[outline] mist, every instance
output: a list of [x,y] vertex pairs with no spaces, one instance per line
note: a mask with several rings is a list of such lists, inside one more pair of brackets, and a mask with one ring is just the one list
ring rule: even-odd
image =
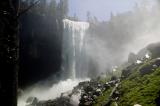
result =
[[[128,60],[128,55],[132,52],[136,54],[137,53],[151,43],[160,42],[160,22],[159,24],[160,11],[159,2],[155,0],[156,1],[150,1],[152,5],[149,5],[146,1],[140,2],[142,3],[135,4],[133,9],[126,10],[122,12],[118,13],[110,12],[108,16],[111,16],[106,20],[101,20],[95,16],[96,12],[95,14],[91,12],[91,16],[86,20],[90,25],[90,26],[86,32],[84,39],[85,45],[85,51],[87,59],[88,69],[87,77],[91,77],[91,78],[102,74],[111,71],[112,67],[117,66],[119,66]],[[62,92],[66,92],[71,90],[80,82],[85,80],[87,79],[67,79],[62,81],[63,78],[59,78],[59,79],[58,83],[54,84],[51,85],[53,86],[46,87],[43,85],[37,84],[33,86],[31,86],[24,90],[21,96],[19,96],[19,101],[18,105],[23,106],[26,99],[31,96],[37,97],[39,100],[43,100],[54,99],[60,96]],[[54,81],[43,80],[42,82],[46,84],[47,86],[47,83],[53,82]],[[57,68],[59,72],[60,74],[61,72],[60,68]],[[55,72],[52,76],[58,76]],[[76,102],[77,101],[77,97],[73,98]],[[51,78],[52,80],[56,80],[58,79]],[[85,19],[80,19],[78,16],[79,20],[83,20]],[[85,1],[80,1],[83,2]],[[72,16],[67,16],[70,17]],[[59,75],[62,76],[64,75]]]
[[[98,72],[99,73],[105,72],[111,70],[112,65],[113,66],[118,66],[122,64],[128,60],[128,54],[132,52],[136,54],[137,53],[148,45],[152,43],[159,42],[160,40],[159,32],[160,28],[159,19],[158,17],[160,16],[159,11],[159,6],[156,2],[151,5],[144,1],[142,3],[135,5],[134,9],[131,11],[126,12],[122,13],[119,13],[115,15],[112,12],[109,21],[98,22],[100,21],[94,19],[94,18],[95,17],[91,18],[93,24],[90,29],[88,33],[88,46],[87,50],[88,56],[92,57],[93,62],[94,60],[98,66],[99,67]],[[151,3],[154,2],[153,0]]]
[[[36,84],[27,88],[27,90],[26,88],[19,97],[18,100],[18,106],[25,106],[26,102],[26,100],[30,97],[36,97],[40,100],[44,101],[45,100],[52,100],[57,98],[61,96],[62,93],[70,94],[68,93],[72,92],[73,87],[77,86],[79,82],[86,81],[90,79],[78,79],[74,80],[70,79],[68,79],[64,81],[59,81],[58,83],[54,84],[50,87],[46,87],[43,85]],[[77,104],[77,98],[72,97],[74,98],[71,99],[74,104],[76,102]],[[78,97],[78,95],[74,95],[72,96]]]

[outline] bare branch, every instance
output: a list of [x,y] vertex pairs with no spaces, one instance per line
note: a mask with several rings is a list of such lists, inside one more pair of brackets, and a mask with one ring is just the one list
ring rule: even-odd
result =
[[39,0],[36,1],[32,4],[26,9],[18,14],[18,18],[19,17],[28,11],[33,7],[41,1]]
[[18,17],[20,10],[19,12],[20,8],[20,0],[18,0],[18,4],[17,11],[17,15]]

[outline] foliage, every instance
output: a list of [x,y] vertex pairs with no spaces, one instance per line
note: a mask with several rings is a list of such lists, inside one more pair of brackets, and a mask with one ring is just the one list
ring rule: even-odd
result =
[[119,106],[133,106],[135,104],[139,104],[143,106],[156,106],[155,100],[159,95],[160,87],[159,89],[160,81],[160,68],[157,68],[152,71],[152,73],[146,74],[142,76],[143,75],[140,75],[139,69],[148,65],[150,65],[150,62],[154,62],[152,61],[148,62],[143,64],[138,68],[134,70],[130,76],[126,79],[122,80],[121,84],[119,88],[121,95],[119,102],[118,101]]
[[108,101],[110,96],[110,94],[112,90],[112,88],[107,89],[109,90],[104,91],[102,95],[97,98],[94,103],[93,106],[101,106],[105,105]]

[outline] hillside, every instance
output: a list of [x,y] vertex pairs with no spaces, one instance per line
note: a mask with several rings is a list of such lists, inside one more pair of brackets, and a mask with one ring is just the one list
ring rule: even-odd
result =
[[[112,94],[109,95],[105,94],[109,92],[104,92],[102,96],[98,97],[100,98],[110,98],[110,101],[104,106],[160,106],[160,69],[159,46],[160,48],[159,43],[154,43],[156,44],[152,44],[146,47],[147,52],[150,52],[150,56],[146,55],[142,51],[144,52],[144,49],[140,51],[136,56],[135,54],[135,59],[131,58],[132,60],[136,60],[135,61],[120,71],[122,71],[122,73],[120,78],[120,82],[118,86],[114,91],[112,88]],[[105,100],[101,99],[99,103],[96,104],[96,106],[102,106],[101,103],[105,102],[103,101]],[[143,54],[143,56],[138,55],[141,54]],[[107,95],[107,96],[104,97],[104,95]]]
[[[36,104],[36,106],[90,106],[160,106],[160,65],[159,44],[152,44],[146,47],[145,53],[143,48],[138,54],[134,54],[135,59],[129,56],[129,60],[130,59],[135,61],[130,61],[128,62],[133,62],[118,67],[111,72],[106,75],[103,75],[103,77],[98,77],[93,79],[89,81],[80,82],[79,84],[72,89],[72,91],[62,93],[61,96],[53,100],[41,101],[37,101],[39,100],[35,97],[28,99],[27,103],[32,105]],[[150,54],[147,53],[149,52]]]
[[139,65],[134,67],[127,71],[130,71],[130,73],[127,78],[122,79],[120,86],[119,85],[118,90],[120,93],[120,97],[118,101],[119,106],[132,106],[136,104],[139,104],[143,106],[159,106],[160,98],[160,78],[160,60],[158,57],[157,59],[153,59],[145,62]]

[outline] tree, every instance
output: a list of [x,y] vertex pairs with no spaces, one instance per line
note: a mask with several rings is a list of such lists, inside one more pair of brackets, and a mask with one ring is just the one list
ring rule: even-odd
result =
[[74,13],[74,17],[73,17],[75,21],[78,21],[79,20],[77,15],[75,14]]
[[1,104],[7,106],[16,106],[17,104],[17,84],[18,64],[18,53],[19,45],[18,26],[18,20],[17,15],[18,17],[19,0],[1,0],[0,5],[0,66],[1,70],[0,79],[0,94]]
[[60,0],[59,4],[58,5],[59,12],[61,16],[62,17],[66,17],[68,12],[68,0]]
[[91,20],[91,14],[88,10],[86,15],[87,17],[87,21],[90,22]]
[[49,14],[53,15],[52,16],[56,15],[56,1],[54,0],[52,0],[49,6],[50,7],[49,10]]

